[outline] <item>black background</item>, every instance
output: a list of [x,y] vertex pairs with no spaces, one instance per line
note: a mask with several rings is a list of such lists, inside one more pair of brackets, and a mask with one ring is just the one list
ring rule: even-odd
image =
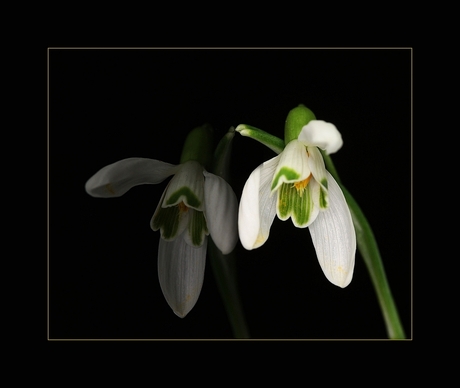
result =
[[[178,164],[184,139],[191,129],[206,122],[213,124],[216,143],[230,126],[247,123],[283,138],[284,120],[289,110],[301,102],[313,110],[317,118],[334,123],[342,134],[344,146],[333,158],[341,179],[358,202],[371,224],[379,246],[389,282],[407,337],[412,338],[412,238],[411,234],[412,174],[412,50],[404,48],[363,49],[196,49],[73,49],[48,49],[49,130],[48,134],[49,160],[48,330],[50,339],[231,339],[232,333],[208,260],[202,293],[193,310],[183,319],[177,318],[164,300],[159,286],[156,267],[159,233],[150,229],[149,222],[166,184],[137,186],[118,199],[95,199],[86,194],[83,184],[101,167],[127,157],[146,157]],[[274,220],[269,240],[259,249],[248,252],[238,243],[236,250],[240,293],[251,336],[258,339],[383,339],[388,337],[374,290],[361,256],[357,253],[353,280],[347,288],[341,289],[328,282],[320,269],[307,229],[296,229],[290,221]],[[276,154],[256,142],[236,134],[233,145],[231,183],[239,199],[245,181],[254,168]]]

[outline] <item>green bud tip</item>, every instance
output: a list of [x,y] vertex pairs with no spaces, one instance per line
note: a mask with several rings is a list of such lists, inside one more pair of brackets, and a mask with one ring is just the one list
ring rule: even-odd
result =
[[285,143],[286,145],[291,141],[298,138],[302,128],[306,125],[312,120],[315,120],[316,118],[313,112],[302,104],[300,104],[290,111],[286,119],[285,126]]
[[213,131],[211,125],[206,123],[204,125],[197,127],[190,131],[185,141],[180,160],[181,164],[191,160],[197,161],[206,168],[209,169],[213,155]]

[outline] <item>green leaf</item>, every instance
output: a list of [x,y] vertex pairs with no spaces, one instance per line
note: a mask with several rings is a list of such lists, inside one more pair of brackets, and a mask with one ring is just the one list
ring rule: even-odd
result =
[[230,127],[228,131],[222,138],[219,142],[214,153],[213,166],[213,173],[216,175],[221,177],[229,183],[230,169],[230,162],[232,146],[232,141],[234,137],[235,133],[234,127]]

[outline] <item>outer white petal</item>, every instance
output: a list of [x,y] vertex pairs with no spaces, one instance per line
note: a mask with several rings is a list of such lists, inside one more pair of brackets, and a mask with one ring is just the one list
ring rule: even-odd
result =
[[88,180],[85,185],[86,192],[94,197],[99,197],[108,198],[121,196],[134,186],[142,184],[154,184],[159,183],[177,171],[177,166],[171,164],[156,160],[144,158],[127,158],[106,166],[101,169]]
[[303,127],[297,139],[307,146],[316,146],[326,151],[327,154],[335,153],[342,147],[343,143],[342,138],[340,133],[334,125],[321,120],[311,120],[307,125]]
[[237,242],[238,238],[237,219],[238,221],[238,203],[237,198],[232,188],[224,179],[216,175],[204,171],[205,181],[204,185],[205,207],[205,213],[208,230],[214,242],[223,254],[228,254],[233,250]]
[[346,201],[340,188],[328,171],[327,173],[329,193],[329,209],[319,213],[315,221],[309,227],[312,239],[320,265],[327,279],[334,284],[343,288],[347,286],[351,281],[353,274],[355,260],[356,246],[356,235],[350,212]]
[[276,213],[276,208],[277,194],[272,195],[270,187],[280,156],[278,155],[256,168],[249,177],[243,189],[239,207],[238,220],[239,237],[242,244],[245,249],[250,250],[257,248],[264,244],[268,237],[271,226]]
[[201,291],[204,277],[207,245],[206,241],[201,247],[194,247],[187,244],[182,235],[170,242],[160,239],[158,254],[158,273],[160,285],[165,298],[167,302],[177,316],[183,318],[189,313],[196,303]]

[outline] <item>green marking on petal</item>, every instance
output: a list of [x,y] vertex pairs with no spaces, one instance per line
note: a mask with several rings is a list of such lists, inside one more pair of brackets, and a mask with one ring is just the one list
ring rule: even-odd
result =
[[278,193],[277,214],[280,219],[284,221],[291,217],[293,222],[296,227],[303,227],[307,226],[313,211],[314,205],[311,193],[308,189],[303,191],[302,194],[296,189],[294,185],[283,183]]
[[198,208],[201,204],[201,202],[191,189],[187,187],[183,187],[173,193],[166,201],[166,205],[174,205],[180,202],[181,195],[182,196],[186,198],[182,200],[187,206],[194,208]]
[[290,168],[286,167],[282,167],[272,181],[271,190],[274,190],[278,185],[278,181],[283,175],[286,179],[286,181],[290,181],[292,182],[298,179],[299,179],[300,175],[299,173]]
[[320,183],[327,189],[328,187],[328,183],[327,178],[323,178]]
[[175,238],[177,234],[179,223],[180,210],[178,206],[172,206],[174,207],[162,208],[160,207],[154,216],[152,220],[152,229],[156,230],[160,229],[162,238],[166,240],[171,240]]
[[321,186],[320,190],[319,203],[320,208],[323,209],[327,209],[328,207],[328,196],[327,191],[325,191]]
[[196,211],[192,211],[191,218],[189,222],[189,229],[188,229],[191,242],[196,246],[202,246],[204,239],[208,232],[206,221],[203,212]]
[[319,199],[319,205],[321,209],[327,209],[328,207],[328,190],[327,192],[328,185],[327,178],[325,178],[321,180],[320,192]]
[[292,190],[288,187],[291,185],[286,184],[282,184],[278,192],[277,212],[280,219],[284,221],[288,219],[292,213],[291,209],[292,205],[291,203],[292,199]]

